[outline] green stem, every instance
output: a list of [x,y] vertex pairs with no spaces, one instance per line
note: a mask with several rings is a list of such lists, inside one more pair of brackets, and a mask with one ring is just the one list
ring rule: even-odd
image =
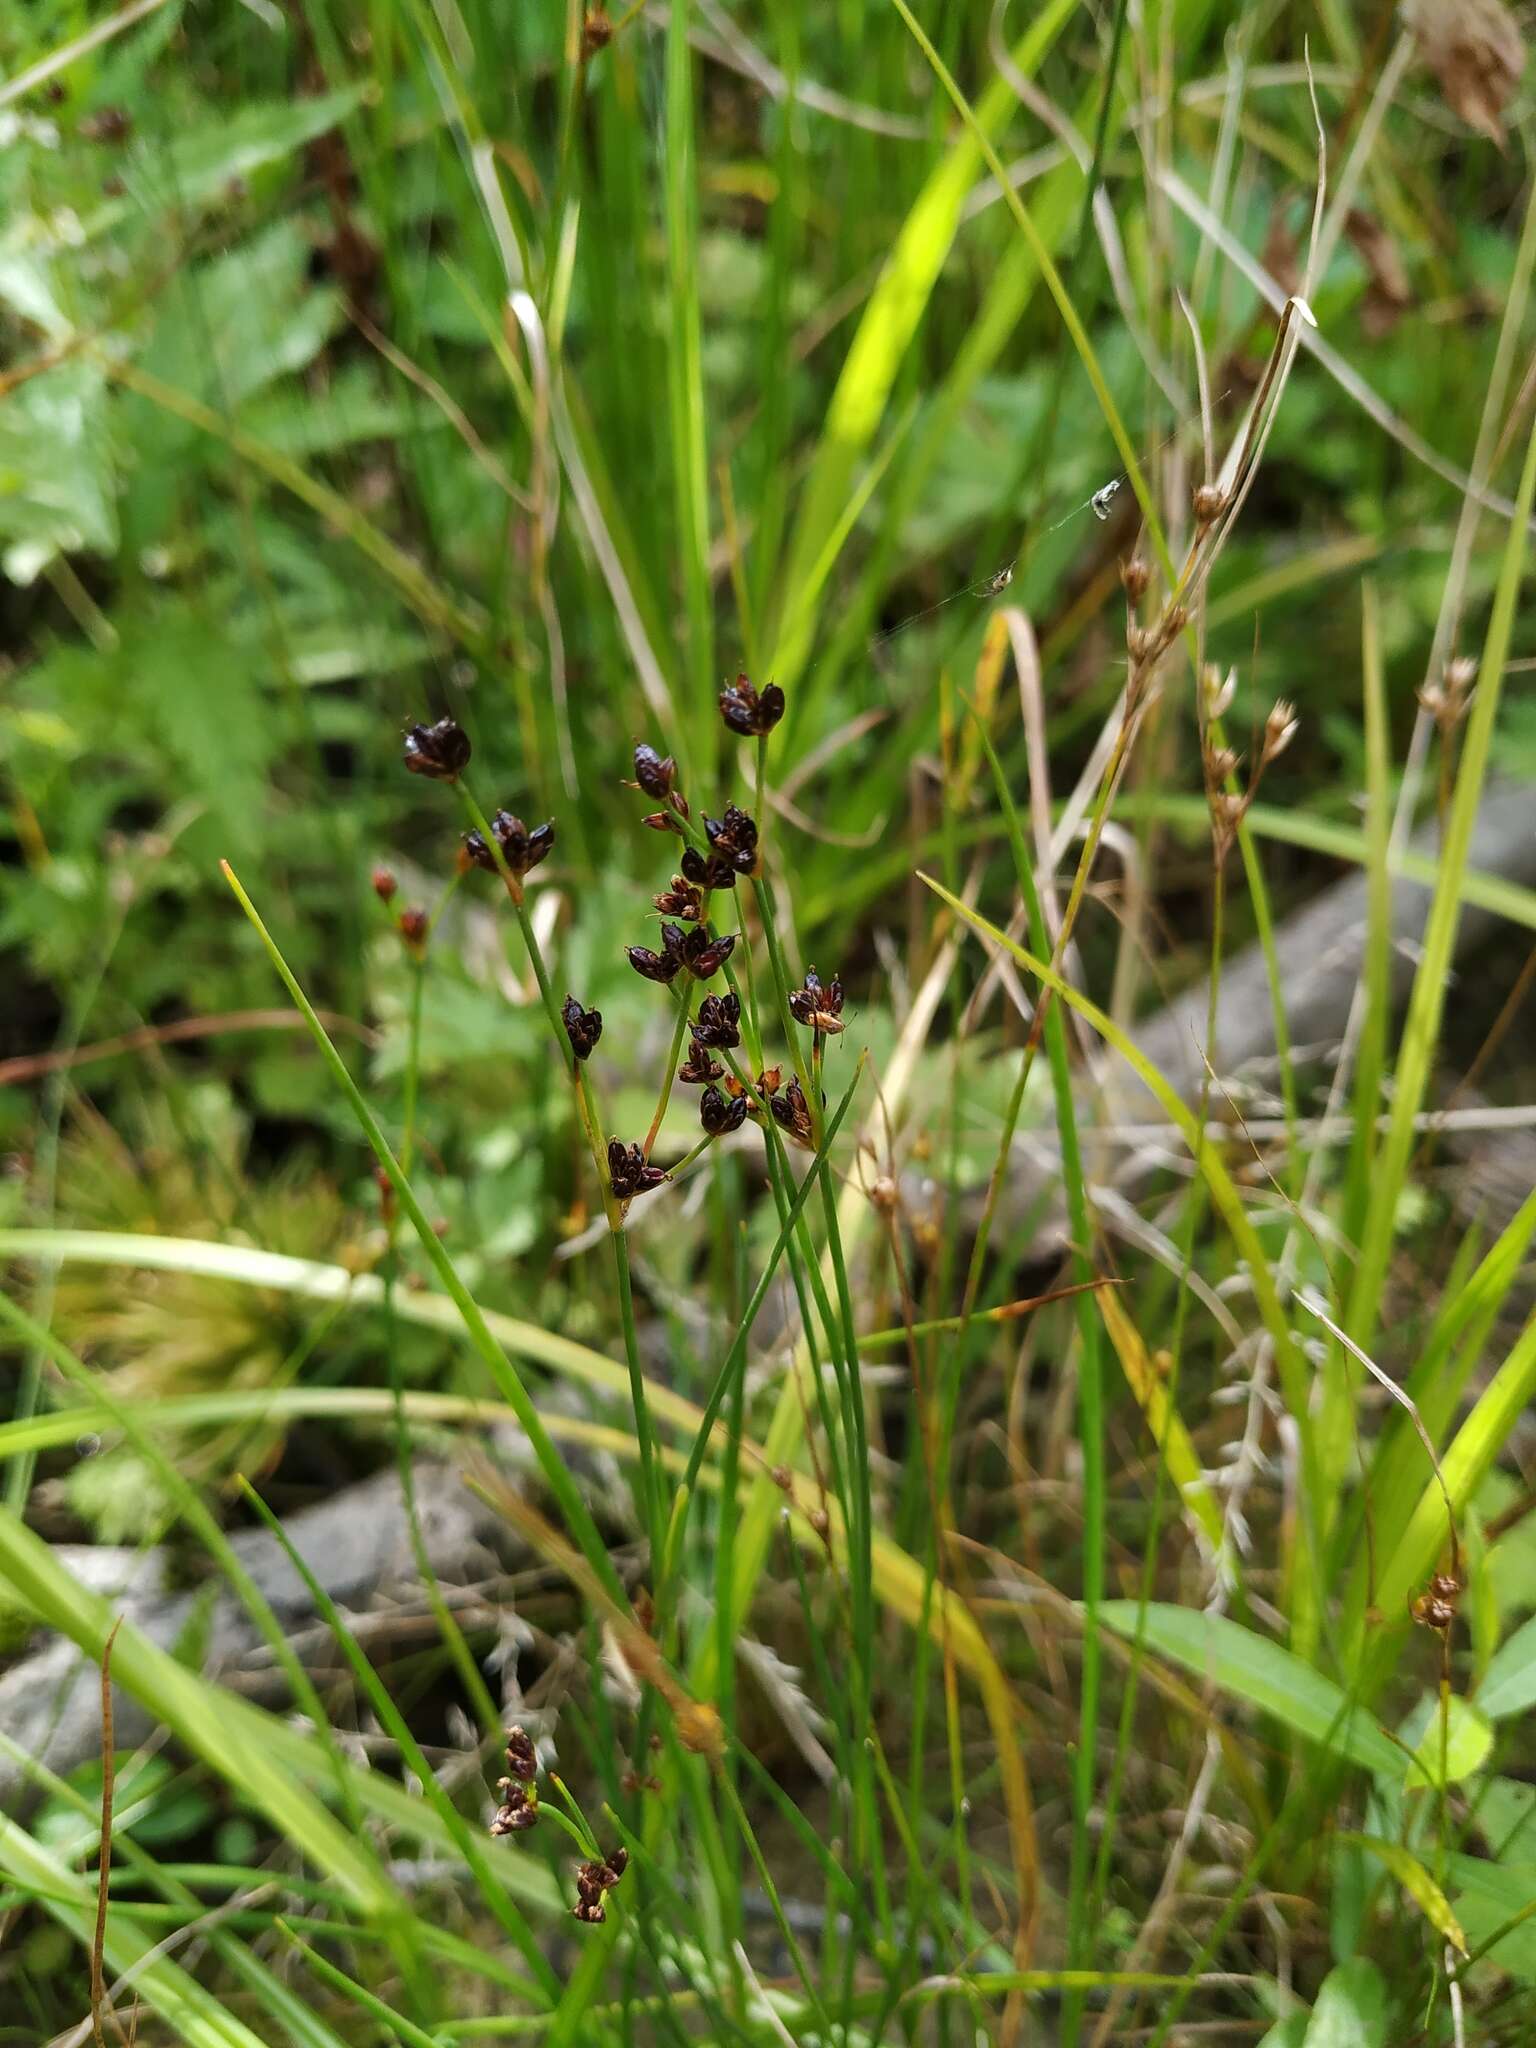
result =
[[691,982],[684,990],[678,1004],[678,1017],[655,1112],[642,1147],[645,1158],[649,1161],[668,1107],[682,1050],[683,1040],[690,1023],[692,996]]
[[653,1582],[659,1582],[666,1563],[662,1507],[654,1437],[640,1356],[626,1233],[621,1222],[609,1231],[613,1250],[638,1453],[639,1485],[645,1526],[650,1544]]
[[438,1278],[457,1309],[474,1346],[523,1430],[570,1531],[606,1592],[628,1611],[623,1587],[599,1532],[533,1402],[506,1353],[491,1334],[480,1309],[463,1282],[387,1142],[367,1102],[282,953],[230,865],[224,861],[221,870],[260,939],[278,975],[308,1026],[324,1061],[389,1180]]

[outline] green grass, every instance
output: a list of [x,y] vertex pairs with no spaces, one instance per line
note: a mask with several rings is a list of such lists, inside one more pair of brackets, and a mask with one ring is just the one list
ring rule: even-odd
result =
[[[155,1733],[149,1759],[117,1758],[101,1954],[95,1955],[102,1760],[0,1746],[19,1786],[0,1828],[4,2041],[46,2042],[77,2026],[234,2048],[525,2039],[553,2044],[1163,2042],[1187,2024],[1276,2048],[1523,2041],[1536,1999],[1527,1818],[1536,1576],[1520,1429],[1536,1389],[1529,1265],[1536,1201],[1476,1216],[1485,1169],[1438,1155],[1424,1117],[1471,1084],[1503,1108],[1529,1102],[1530,886],[1471,864],[1474,825],[1494,780],[1536,781],[1524,599],[1536,460],[1523,387],[1536,233],[1521,131],[1498,152],[1417,64],[1386,105],[1377,23],[1227,10],[886,5],[460,6],[148,7],[107,22],[54,0],[1,28],[0,539],[8,638],[0,910],[12,1023],[0,1052],[2,1332],[0,1657],[60,1641],[94,1688],[102,1658]],[[1164,994],[1198,989],[1212,1032],[1234,954],[1264,948],[1276,1058],[1245,1097],[1221,1061],[1188,1099],[1138,1049],[1136,1022]],[[387,1600],[346,1612],[287,1533],[295,1509],[377,1471],[398,1472],[413,1564]],[[623,955],[661,942],[651,900],[716,840],[729,802],[755,817],[760,854],[708,906],[736,947],[705,984],[656,988]],[[1353,867],[1368,902],[1352,1020],[1323,1048],[1287,1032],[1287,913]],[[170,1646],[90,1586],[66,1540],[148,1546],[195,1590]],[[743,1138],[712,1138],[676,1068],[704,994],[740,1000],[739,1043],[708,1050],[750,1111]],[[444,1460],[500,1522],[495,1551],[434,1572],[414,1461]],[[1114,1073],[1172,1133],[1148,1177],[1117,1193],[1094,1076]],[[504,1721],[541,1742],[536,1829],[490,1837]],[[1196,359],[1197,318],[1216,460],[1243,449],[1234,517],[1194,522]],[[1334,194],[1306,348],[1272,311],[1304,270],[1319,156],[1309,62]],[[473,744],[463,788],[403,773],[401,729],[451,715]],[[256,1531],[287,1547],[315,1624],[290,1640],[248,1564]],[[1392,1006],[1394,878],[1431,885],[1406,1008]],[[737,670],[787,691],[783,721],[742,739],[715,708]],[[1417,700],[1455,654],[1477,665],[1466,715],[1438,726]],[[215,1596],[259,1645],[262,1671],[206,1665]],[[486,815],[556,824],[555,851],[526,876]],[[626,787],[640,739],[678,760],[676,808]],[[1016,649],[1039,647],[1044,750],[1027,740]],[[837,1032],[812,1026],[811,965],[846,990]],[[560,1021],[568,992],[605,1022],[584,1062]],[[597,1922],[572,1917],[602,1858],[625,1863]],[[632,1201],[615,1138],[672,1178]],[[498,848],[491,876],[457,862],[466,823]],[[1458,961],[1465,912],[1494,916],[1493,947]],[[1277,698],[1299,721],[1283,754],[1263,739]],[[1050,874],[1034,834],[1074,821]],[[1438,811],[1438,860],[1404,849]]]

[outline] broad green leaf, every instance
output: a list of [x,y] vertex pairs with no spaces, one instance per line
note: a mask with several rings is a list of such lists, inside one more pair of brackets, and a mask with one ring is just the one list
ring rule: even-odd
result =
[[[1268,1714],[1291,1731],[1375,1773],[1401,1776],[1404,1752],[1366,1712],[1350,1706],[1341,1688],[1289,1651],[1228,1618],[1164,1603],[1149,1603],[1145,1610],[1144,1640],[1149,1648]],[[1104,1624],[1123,1637],[1135,1639],[1141,1609],[1136,1601],[1122,1600],[1105,1602],[1099,1611]]]
[[1307,2012],[1295,2012],[1281,2020],[1264,2035],[1257,2048],[1303,2048],[1310,2016]]
[[73,360],[21,384],[0,407],[0,539],[6,543],[6,568],[13,581],[28,581],[56,554],[84,550],[111,555],[119,543],[104,379],[91,364]]
[[1381,1863],[1414,1901],[1434,1928],[1463,1954],[1467,1948],[1466,1938],[1443,1891],[1418,1858],[1401,1844],[1368,1834],[1342,1833],[1334,1837],[1337,1842],[1365,1849]]
[[[295,222],[285,219],[234,249],[196,265],[177,289],[167,293],[151,344],[141,359],[145,370],[179,388],[194,391],[222,410],[230,410],[277,378],[307,368],[344,319],[340,294],[333,288],[314,284],[308,275],[311,247]],[[308,411],[319,420],[327,415],[329,399],[307,396]]]
[[1521,1781],[1495,1775],[1484,1780],[1476,1790],[1473,1819],[1489,1850],[1498,1860],[1516,1863],[1536,1863],[1536,1788]]
[[1522,1711],[1536,1703],[1536,1617],[1532,1617],[1511,1635],[1493,1657],[1477,1694],[1477,1705],[1490,1720],[1498,1720]]
[[84,227],[88,238],[110,231],[137,205],[149,209],[185,209],[224,197],[233,181],[247,179],[267,166],[287,158],[347,117],[360,104],[367,87],[359,85],[314,97],[272,102],[253,101],[222,110],[180,137],[168,149],[136,160],[128,179],[129,198],[109,202],[94,213]]
[[1388,2048],[1387,1988],[1378,1966],[1363,1957],[1334,1968],[1321,1986],[1303,2041],[1304,2048]]
[[1454,1853],[1447,1861],[1447,1878],[1457,1889],[1454,1901],[1456,1913],[1474,1955],[1496,1935],[1500,1936],[1488,1954],[1499,1967],[1525,1983],[1536,1984],[1536,1863],[1494,1861]]
[[1478,1769],[1486,1759],[1493,1741],[1492,1727],[1485,1715],[1458,1695],[1449,1696],[1443,1722],[1438,1700],[1425,1700],[1408,1716],[1398,1734],[1414,1748],[1414,1755],[1404,1783],[1409,1791],[1443,1783],[1459,1783]]

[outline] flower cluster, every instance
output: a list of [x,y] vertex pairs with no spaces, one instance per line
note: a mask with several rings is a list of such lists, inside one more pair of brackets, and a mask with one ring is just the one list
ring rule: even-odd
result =
[[[737,988],[703,994],[693,1015],[689,987],[727,976],[740,933],[714,929],[709,898],[761,873],[759,821],[733,800],[697,820],[678,779],[677,758],[642,740],[634,745],[631,786],[660,807],[642,821],[684,841],[668,886],[650,899],[661,918],[659,943],[627,946],[626,959],[641,978],[667,986],[682,982],[678,1039],[687,1027],[687,1054],[666,1081],[652,1127],[643,1144],[612,1136],[601,1151],[612,1214],[670,1179],[666,1170],[651,1163],[651,1151],[674,1081],[698,1090],[702,1144],[738,1132],[748,1119],[775,1125],[798,1145],[814,1148],[816,1121],[802,1081],[770,1066],[749,1084],[732,1056],[742,1044],[742,1010]],[[478,827],[463,834],[459,868],[504,874],[520,907],[522,880],[549,856],[557,836],[553,819],[531,827],[510,810],[498,809],[487,826],[468,801]],[[410,725],[404,739],[403,762],[411,774],[457,783],[472,756],[469,738],[452,719]],[[718,695],[722,721],[735,735],[764,741],[786,714],[784,690],[739,676]],[[603,1016],[569,991],[556,1014],[540,969],[552,1021],[564,1034],[589,1133],[600,1129],[583,1070],[602,1038]],[[788,997],[789,1015],[813,1034],[814,1077],[818,1080],[823,1042],[843,1031],[844,990],[835,976],[824,983],[812,966]],[[520,1832],[537,1821],[533,1748],[517,1730],[508,1747],[509,1776],[492,1832]],[[396,920],[407,946],[420,957],[431,924],[425,912],[407,909]],[[390,904],[398,888],[393,875],[379,868],[373,882],[380,901]],[[591,1895],[587,1917],[601,1919],[601,1883]],[[622,1869],[611,1860],[593,1871]]]
[[782,719],[786,706],[785,694],[779,686],[769,683],[760,692],[744,674],[738,674],[734,685],[728,685],[719,695],[719,707],[723,721],[732,732],[744,737],[765,737]]
[[807,967],[803,985],[789,995],[788,1006],[796,1021],[822,1035],[838,1035],[845,1029],[842,1019],[845,992],[835,975],[826,985],[822,984],[813,967]]
[[497,1790],[502,1800],[489,1825],[489,1833],[495,1838],[525,1832],[538,1824],[539,1806],[536,1782],[538,1771],[537,1754],[532,1740],[519,1724],[508,1732],[505,1752],[508,1774],[498,1781]]
[[618,1201],[627,1202],[635,1196],[665,1184],[669,1176],[664,1170],[651,1165],[639,1144],[626,1145],[617,1138],[610,1140],[607,1147],[608,1172],[613,1194]]
[[414,724],[406,730],[403,749],[404,766],[412,773],[436,780],[456,781],[471,758],[471,744],[467,735],[451,718],[444,717],[432,725]]
[[[520,881],[546,858],[555,844],[555,827],[552,820],[530,830],[519,817],[498,809],[491,823],[492,834],[507,869]],[[467,864],[493,873],[500,872],[495,854],[479,830],[472,830],[463,835],[463,855]]]
[[669,985],[683,968],[696,979],[706,981],[714,977],[729,958],[736,944],[736,935],[713,936],[706,924],[700,924],[686,933],[675,923],[664,923],[661,929],[662,947],[659,952],[648,947],[634,946],[627,949],[627,956],[634,971],[651,980]]
[[620,1881],[627,1867],[629,1853],[621,1846],[610,1851],[605,1859],[584,1861],[578,1868],[576,1878],[578,1898],[572,1915],[579,1921],[590,1924],[602,1923],[606,1917],[604,1898]]

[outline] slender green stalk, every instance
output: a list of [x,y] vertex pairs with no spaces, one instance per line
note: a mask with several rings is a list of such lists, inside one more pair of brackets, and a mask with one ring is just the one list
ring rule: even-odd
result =
[[517,1909],[494,1870],[487,1851],[447,1795],[394,1700],[327,1593],[291,1541],[279,1519],[248,1481],[240,1480],[242,1495],[281,1547],[308,1590],[316,1608],[349,1663],[363,1693],[420,1784],[427,1803],[433,1807],[474,1876],[484,1901],[521,1953],[537,1981],[549,1995],[558,1992],[558,1982],[524,1915]]
[[1430,908],[1394,1080],[1391,1123],[1384,1143],[1344,1324],[1348,1334],[1369,1351],[1376,1323],[1397,1221],[1397,1204],[1416,1140],[1415,1120],[1423,1099],[1438,1038],[1460,910],[1459,893],[1484,782],[1524,569],[1533,499],[1536,495],[1536,428],[1532,426],[1516,499],[1516,514],[1508,530],[1464,742],[1451,812],[1441,847],[1438,882]]
[[480,1308],[466,1288],[379,1127],[374,1115],[291,969],[228,862],[221,864],[225,878],[257,933],[280,979],[309,1027],[325,1063],[386,1175],[447,1295],[453,1300],[476,1350],[526,1435],[571,1533],[606,1591],[622,1606],[627,1605],[622,1586],[601,1537],[567,1467],[507,1355],[492,1337]]
[[[1106,1474],[1105,1467],[1102,1325],[1091,1291],[1096,1277],[1091,1256],[1097,1233],[1088,1206],[1085,1173],[1078,1133],[1065,1025],[1059,1005],[1052,1004],[1042,1027],[1052,1079],[1062,1160],[1062,1178],[1079,1293],[1077,1297],[1079,1428],[1083,1466],[1083,1635],[1078,1744],[1073,1761],[1074,1817],[1068,1900],[1068,1962],[1077,1968],[1091,1944],[1090,1907],[1091,1812],[1094,1793],[1102,1657],[1097,1614],[1104,1592]],[[1029,853],[1005,774],[983,720],[974,721],[992,773],[1027,914],[1032,943],[1043,959],[1051,954],[1050,939]],[[1081,2002],[1069,2001],[1064,2013],[1068,2039],[1074,2038],[1081,2021]]]

